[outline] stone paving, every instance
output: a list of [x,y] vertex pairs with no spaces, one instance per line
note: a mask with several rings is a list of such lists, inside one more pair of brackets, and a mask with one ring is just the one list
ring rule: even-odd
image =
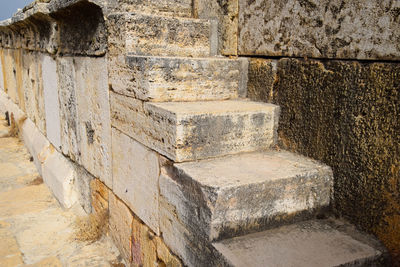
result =
[[8,128],[4,118],[0,118],[0,266],[84,266],[123,266],[120,262],[120,254],[109,237],[105,235],[98,241],[90,243],[78,241],[75,237],[75,224],[77,216],[86,216],[80,205],[64,211],[43,182],[34,165],[29,154],[19,139],[14,137],[8,137]]

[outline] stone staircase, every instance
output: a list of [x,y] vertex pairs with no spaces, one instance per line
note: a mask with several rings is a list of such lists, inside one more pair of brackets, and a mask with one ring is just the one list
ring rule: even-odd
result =
[[[333,187],[333,174],[329,167],[308,158],[288,152],[274,149],[277,143],[277,131],[280,108],[276,105],[249,101],[246,97],[247,69],[248,61],[242,58],[229,58],[218,55],[217,21],[191,18],[191,14],[186,13],[176,16],[175,10],[170,11],[164,1],[139,1],[135,13],[115,13],[108,16],[109,40],[109,69],[111,80],[111,104],[112,127],[156,151],[164,157],[159,184],[160,198],[160,218],[168,218],[160,223],[160,233],[171,250],[186,264],[192,266],[209,266],[222,265],[247,266],[348,266],[379,265],[384,257],[384,251],[372,238],[366,237],[345,223],[331,219],[320,219],[329,213]],[[185,1],[178,1],[180,5],[186,6]]]

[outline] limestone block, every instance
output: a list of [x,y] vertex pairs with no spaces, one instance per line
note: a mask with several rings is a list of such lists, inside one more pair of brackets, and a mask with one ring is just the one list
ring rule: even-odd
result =
[[129,67],[131,80],[129,87],[113,88],[116,92],[127,95],[134,95],[138,98],[143,100],[160,101],[187,101],[210,100],[232,99],[245,95],[246,90],[247,72],[247,59],[237,60],[222,58],[193,58],[161,57],[129,56],[126,59]]
[[132,233],[132,228],[133,216],[126,205],[120,200],[112,193],[109,196],[109,224],[111,236],[115,244],[121,253],[125,260],[126,260],[130,263],[132,260],[131,239]]
[[279,111],[278,106],[241,100],[237,101],[182,102],[156,103],[143,103],[138,100],[113,93],[111,97],[112,125],[121,131],[176,162],[186,161],[265,149],[269,147],[275,143]]
[[107,72],[106,62],[104,58],[63,57],[58,60],[58,72],[60,84],[60,106],[61,134],[62,147],[63,153],[69,156],[82,165],[93,175],[101,179],[107,186],[112,187],[111,170],[111,132]]
[[207,20],[150,15],[132,13],[125,15],[125,22],[126,40],[125,44],[126,52],[135,55],[175,56],[204,57],[216,54],[216,51],[211,51],[211,37],[216,37],[216,32],[212,36],[212,31],[211,22]]
[[50,154],[44,162],[42,168],[42,173],[43,179],[54,195],[60,203],[64,208],[69,208],[77,202],[78,195],[74,187],[74,182],[76,178],[76,174],[73,163],[71,162],[61,154],[54,150],[52,154]]
[[183,184],[183,191],[187,196],[191,192],[198,192],[199,196],[191,196],[198,208],[200,216],[206,218],[204,231],[211,240],[218,239],[223,237],[239,235],[244,232],[258,230],[269,225],[273,225],[276,221],[294,220],[298,217],[308,216],[318,210],[329,206],[333,184],[333,177],[331,169],[325,165],[295,154],[283,151],[267,151],[269,152],[250,153],[214,159],[192,162],[174,164],[177,183]]
[[194,0],[194,15],[199,18],[206,19],[214,19],[218,21],[218,53],[225,55],[237,55],[238,39],[238,19],[239,7],[238,0],[222,0],[218,1],[212,0]]
[[61,149],[61,136],[59,106],[58,85],[58,81],[56,61],[49,56],[45,55],[42,58],[43,91],[44,95],[44,105],[46,117],[46,134],[48,139],[57,149]]
[[192,16],[192,0],[117,0],[114,8],[119,11],[126,12],[136,12],[152,14],[161,14],[180,17],[188,17]]
[[[202,220],[196,201],[188,195],[185,195],[180,185],[170,178],[165,172],[160,175],[160,230],[164,241],[171,251],[178,256],[186,266],[226,266],[221,263],[216,250],[208,241],[208,237],[204,233],[202,228],[207,226],[199,222]],[[207,216],[205,213],[203,216]]]
[[62,152],[74,161],[78,160],[80,154],[79,145],[78,120],[77,113],[76,82],[75,71],[72,57],[58,57],[57,59],[58,85],[60,109],[60,120]]
[[107,66],[105,58],[81,58],[75,58],[76,95],[77,99],[78,134],[79,150],[81,154],[79,158],[79,163],[85,167],[89,172],[102,181],[109,187],[112,188],[111,165],[111,124],[108,87],[107,70]]
[[118,130],[113,128],[112,132],[113,180],[113,192],[126,203],[133,212],[157,234],[159,233],[159,228],[158,223],[159,219],[158,212],[158,182],[159,172],[158,155],[144,146]]
[[366,266],[383,266],[388,265],[383,263],[385,256],[384,250],[376,245],[376,241],[371,237],[358,238],[363,235],[348,224],[342,222],[330,220],[311,220],[277,228],[267,231],[255,233],[231,239],[224,240],[215,244],[219,251],[221,251],[228,260],[231,266],[262,266],[267,262],[273,266],[349,266],[353,265]]
[[75,174],[74,187],[74,189],[77,193],[77,200],[87,214],[90,214],[92,211],[92,193],[90,185],[91,185],[91,182],[94,178],[91,174],[84,169],[84,168],[77,164],[74,164],[76,176]]
[[27,115],[35,124],[43,134],[46,134],[46,116],[44,98],[43,80],[42,69],[43,55],[37,52],[24,52],[23,60],[22,75],[22,82],[24,90],[25,106]]
[[100,213],[104,211],[108,211],[109,209],[109,203],[108,205],[109,199],[109,190],[100,180],[95,178],[91,180],[90,185],[91,195],[92,207],[94,211]]
[[286,56],[332,58],[369,59],[381,59],[394,60],[400,58],[400,50],[398,37],[400,33],[398,14],[400,3],[396,1],[385,1],[375,0],[366,2],[361,0],[351,1],[328,0],[318,1],[301,1],[259,0],[253,1],[239,0],[239,35],[238,40],[239,54],[246,55]]
[[23,54],[21,49],[4,49],[2,53],[2,60],[3,70],[4,90],[10,97],[13,101],[15,103],[25,112],[25,106],[24,89],[22,83],[22,67],[23,62],[22,60]]

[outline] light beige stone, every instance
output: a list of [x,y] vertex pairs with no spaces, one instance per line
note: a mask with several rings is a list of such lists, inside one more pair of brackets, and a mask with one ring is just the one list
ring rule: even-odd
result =
[[277,124],[279,112],[279,107],[274,105],[245,101],[180,102],[160,103],[143,103],[138,100],[112,93],[111,98],[112,122],[113,126],[149,147],[168,157],[176,162],[193,160],[251,151],[266,149],[275,143]]
[[160,233],[158,223],[159,219],[158,210],[158,182],[159,172],[158,155],[133,139],[118,130],[113,128],[112,132],[113,166],[113,190],[116,195],[123,200],[134,213],[156,233]]

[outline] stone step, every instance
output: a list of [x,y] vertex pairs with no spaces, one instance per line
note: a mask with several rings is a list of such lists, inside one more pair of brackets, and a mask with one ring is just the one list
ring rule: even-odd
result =
[[[284,151],[264,151],[217,158],[194,162],[178,163],[163,168],[160,180],[160,191],[164,198],[175,207],[178,215],[183,223],[202,233],[212,241],[239,235],[253,231],[258,231],[272,227],[279,224],[292,222],[309,218],[329,207],[331,192],[333,185],[333,177],[331,169],[327,166],[308,158]],[[174,182],[180,189],[181,193],[175,194],[172,189]]]
[[188,161],[239,153],[255,151],[268,148],[275,143],[279,112],[279,107],[271,104],[260,103],[243,100],[238,100],[195,102],[165,102],[161,103],[149,102],[143,102],[139,100],[114,93],[111,93],[112,126],[116,128],[145,145],[176,162]]
[[164,16],[133,13],[125,13],[121,14],[114,14],[108,17],[111,20],[118,21],[118,27],[120,32],[123,36],[125,43],[125,51],[134,55],[167,56],[198,57],[207,57],[216,55],[217,51],[217,23],[213,21],[189,18],[180,18]]
[[248,61],[244,59],[210,58],[159,57],[134,56],[128,56],[126,60],[129,70],[129,76],[131,79],[129,86],[123,87],[116,86],[115,89],[118,93],[138,98],[143,100],[156,102],[179,101],[191,101],[214,100],[235,99],[246,94],[247,74],[247,69]]
[[225,258],[231,266],[241,267],[256,266],[294,266],[303,267],[362,266],[389,266],[387,253],[383,247],[372,237],[364,235],[356,230],[351,225],[335,220],[329,219],[327,220],[314,220],[302,222],[262,232],[251,234],[222,241],[214,244],[217,249]]

